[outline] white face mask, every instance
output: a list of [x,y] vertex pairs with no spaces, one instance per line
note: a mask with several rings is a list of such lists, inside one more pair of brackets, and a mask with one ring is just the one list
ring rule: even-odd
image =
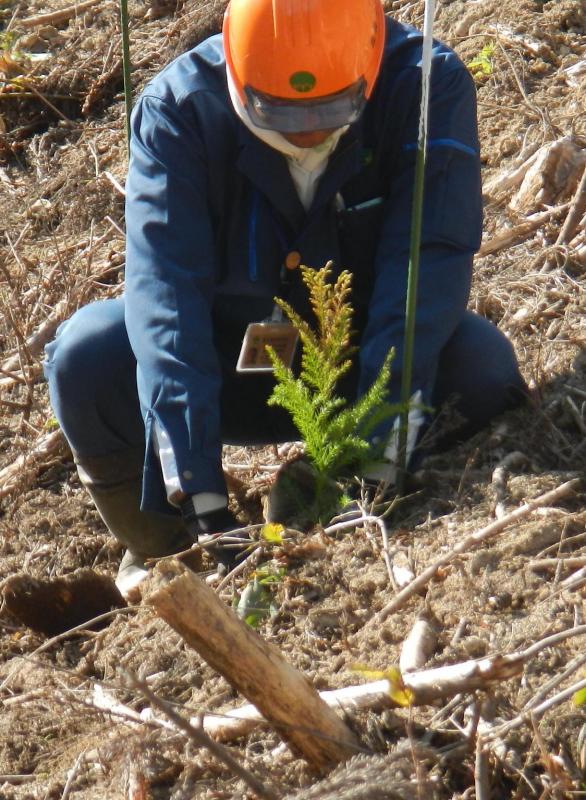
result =
[[236,113],[246,127],[259,139],[272,148],[283,154],[287,159],[291,175],[301,201],[306,210],[310,207],[320,178],[326,168],[329,157],[335,149],[341,136],[348,130],[348,125],[334,131],[322,142],[314,147],[306,148],[299,147],[290,143],[280,132],[261,129],[253,123],[241,101],[230,75],[227,70],[228,86],[231,100]]

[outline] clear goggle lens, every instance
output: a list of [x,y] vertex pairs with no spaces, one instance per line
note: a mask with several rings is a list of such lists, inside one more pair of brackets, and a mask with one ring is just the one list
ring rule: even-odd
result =
[[279,98],[258,91],[249,86],[244,87],[247,100],[246,108],[252,122],[260,128],[285,133],[309,132],[319,130],[336,129],[352,123],[357,120],[364,108],[366,101],[366,81],[361,78],[355,83],[339,92],[322,97],[295,100]]

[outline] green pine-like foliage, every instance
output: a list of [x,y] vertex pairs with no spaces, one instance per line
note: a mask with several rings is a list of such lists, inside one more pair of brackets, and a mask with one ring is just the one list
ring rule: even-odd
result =
[[303,281],[309,292],[309,299],[317,322],[316,331],[293,310],[287,302],[276,297],[276,302],[299,333],[302,348],[300,373],[297,379],[271,348],[267,349],[272,362],[277,383],[268,402],[272,405],[281,406],[289,412],[304,441],[307,455],[319,474],[330,479],[337,479],[345,472],[359,473],[362,466],[373,459],[372,447],[367,438],[380,422],[399,411],[387,401],[393,349],[389,351],[376,379],[367,392],[352,405],[335,394],[336,383],[351,369],[353,353],[358,349],[351,345],[352,330],[351,273],[342,270],[335,282],[331,282],[332,266],[329,262],[320,271],[301,266]]

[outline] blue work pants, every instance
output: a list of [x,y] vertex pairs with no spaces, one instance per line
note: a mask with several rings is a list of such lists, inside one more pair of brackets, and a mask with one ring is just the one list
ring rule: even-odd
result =
[[[77,458],[84,461],[106,457],[118,458],[122,478],[126,468],[135,473],[144,452],[144,429],[136,387],[136,362],[129,343],[124,320],[124,299],[120,298],[95,302],[82,308],[60,327],[56,339],[47,346],[45,368],[53,410]],[[455,397],[455,408],[467,422],[450,438],[465,438],[483,427],[496,415],[517,404],[526,390],[510,341],[491,323],[473,312],[468,312],[442,351],[432,401],[434,407],[439,409],[449,397]],[[286,411],[265,405],[272,383],[272,376],[242,376],[227,367],[224,371],[221,401],[222,438],[225,443],[242,444],[264,444],[298,439],[298,435]]]

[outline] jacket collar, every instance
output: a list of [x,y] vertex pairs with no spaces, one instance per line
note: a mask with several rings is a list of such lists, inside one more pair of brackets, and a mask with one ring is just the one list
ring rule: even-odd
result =
[[335,152],[330,156],[326,170],[321,177],[312,205],[306,214],[293,183],[285,157],[258,139],[239,121],[238,136],[240,151],[236,166],[267,198],[270,203],[287,221],[297,234],[303,226],[307,216],[329,203],[346,182],[361,170],[361,126],[359,120],[341,139]]
[[272,206],[279,211],[295,231],[299,231],[305,217],[305,211],[292,181],[285,157],[253,135],[239,119],[238,126],[238,136],[240,151],[236,166],[267,198]]

